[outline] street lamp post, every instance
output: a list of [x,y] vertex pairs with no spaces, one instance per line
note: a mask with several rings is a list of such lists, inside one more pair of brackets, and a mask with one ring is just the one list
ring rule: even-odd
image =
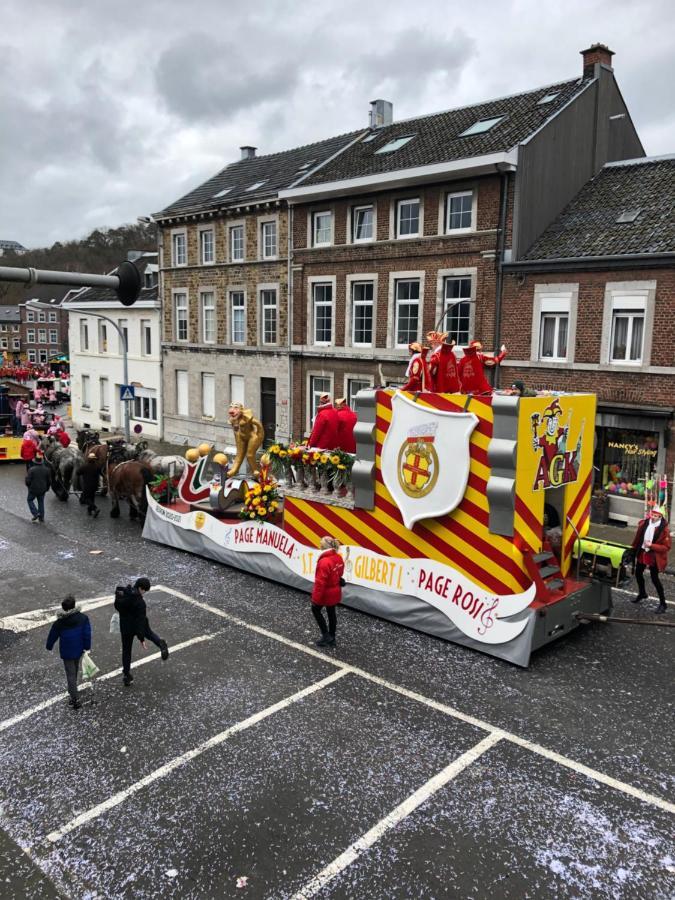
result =
[[[105,315],[87,310],[86,314],[102,319],[110,323],[119,335],[123,353],[123,373],[124,385],[129,385],[128,374],[128,349],[126,335],[113,320]],[[125,440],[130,443],[130,424],[129,405],[130,401],[124,400],[124,414]],[[34,307],[48,309],[54,309],[48,304],[42,303],[37,300],[28,300],[25,305]]]

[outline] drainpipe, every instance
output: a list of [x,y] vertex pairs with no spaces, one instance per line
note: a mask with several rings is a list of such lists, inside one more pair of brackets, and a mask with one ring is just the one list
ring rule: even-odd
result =
[[293,269],[292,265],[293,251],[293,228],[294,208],[292,204],[288,204],[288,209],[287,268],[287,326],[288,348],[288,376],[289,380],[288,391],[288,437],[291,441],[293,429],[293,360],[291,355],[293,332]]
[[[497,352],[501,344],[501,316],[503,281],[503,266],[506,237],[506,225],[508,205],[509,170],[502,170],[497,166],[501,173],[500,200],[500,206],[496,260],[497,269],[496,274],[496,283],[494,343]],[[494,387],[498,389],[500,378],[500,366],[494,366]]]

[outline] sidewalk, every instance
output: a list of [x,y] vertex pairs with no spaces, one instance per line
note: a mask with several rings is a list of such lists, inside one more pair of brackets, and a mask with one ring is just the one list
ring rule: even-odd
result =
[[[600,540],[623,544],[630,546],[635,532],[634,528],[591,523],[588,534],[588,537]],[[668,556],[668,562],[666,570],[669,574],[675,575],[675,543]]]

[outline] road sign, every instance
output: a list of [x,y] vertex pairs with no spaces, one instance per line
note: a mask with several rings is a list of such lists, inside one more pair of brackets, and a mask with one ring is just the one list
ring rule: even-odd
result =
[[120,385],[120,397],[121,401],[131,401],[135,399],[135,388],[131,385]]

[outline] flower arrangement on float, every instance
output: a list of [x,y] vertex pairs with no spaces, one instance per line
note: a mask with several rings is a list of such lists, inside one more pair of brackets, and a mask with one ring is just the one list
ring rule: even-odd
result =
[[174,500],[178,495],[178,488],[181,478],[178,476],[171,478],[165,475],[158,475],[152,481],[148,483],[148,488],[153,498],[158,501],[165,501],[168,499]]
[[239,513],[240,519],[247,520],[266,521],[274,518],[280,505],[280,498],[276,481],[272,474],[272,470],[270,458],[266,452],[260,460],[258,479],[257,483],[246,489],[244,496],[244,504]]
[[267,450],[272,470],[277,477],[284,477],[288,481],[295,481],[303,487],[307,481],[317,483],[322,477],[335,488],[345,488],[350,481],[354,456],[340,449],[330,450],[317,450],[301,444],[289,444],[276,443]]

